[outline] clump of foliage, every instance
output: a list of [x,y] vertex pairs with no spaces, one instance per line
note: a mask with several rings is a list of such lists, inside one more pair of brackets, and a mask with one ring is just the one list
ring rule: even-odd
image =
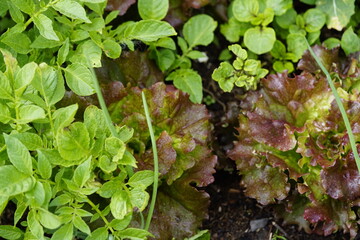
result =
[[[161,5],[161,12],[148,1],[139,1],[139,10],[142,20],[125,22],[114,28],[110,24],[120,12],[114,11],[104,15],[106,0],[51,0],[47,1],[18,0],[0,2],[1,23],[0,50],[0,173],[0,213],[6,211],[8,207],[15,206],[13,225],[0,225],[0,237],[7,239],[55,239],[69,240],[75,237],[79,239],[143,239],[154,236],[141,225],[130,225],[145,212],[150,196],[146,189],[153,184],[154,174],[150,168],[145,168],[136,160],[132,146],[136,141],[134,129],[124,125],[114,127],[107,113],[105,103],[92,68],[102,66],[102,56],[114,59],[119,57],[123,50],[135,50],[134,40],[149,44],[176,34],[170,23],[159,20],[165,16],[168,6]],[[194,127],[186,126],[193,131],[199,126],[199,134],[192,139],[183,154],[191,152],[184,166],[172,167],[171,182],[172,186],[164,196],[175,195],[182,191],[189,191],[197,198],[202,198],[200,211],[189,203],[183,204],[191,214],[189,227],[176,229],[179,236],[191,236],[196,233],[196,228],[206,214],[207,195],[188,184],[195,182],[200,186],[205,186],[213,180],[211,176],[216,159],[207,147],[207,136],[210,132],[210,125],[207,120],[207,114],[203,112],[199,116],[204,117],[201,127],[193,121]],[[82,97],[97,93],[102,110],[94,106],[87,107],[78,115],[79,104],[57,105],[65,96],[67,89],[75,96]],[[177,92],[181,97],[181,103],[190,109],[194,108],[185,95]],[[123,85],[110,83],[107,92],[119,90]],[[200,160],[207,157],[209,161],[206,166]],[[176,197],[185,201],[187,193]],[[172,209],[168,200],[163,206]],[[200,114],[204,107],[197,104]],[[141,131],[149,132],[145,124]],[[174,232],[165,232],[171,237]],[[190,123],[179,117],[185,124]],[[152,161],[152,156],[147,155],[148,159]],[[207,234],[201,231],[198,236]],[[139,167],[135,174],[133,169]]]
[[[352,207],[357,206],[360,198],[360,177],[350,145],[348,135],[337,104],[325,78],[319,71],[317,64],[307,53],[298,66],[305,71],[298,75],[289,78],[286,72],[275,75],[270,75],[261,81],[263,88],[257,91],[249,91],[242,104],[242,112],[239,117],[240,123],[238,141],[229,153],[230,158],[235,160],[240,173],[243,177],[241,183],[246,189],[245,191],[248,196],[255,198],[262,204],[278,203],[284,206],[279,213],[287,223],[297,223],[307,231],[327,235],[342,229],[354,237],[357,232],[356,214]],[[350,86],[360,80],[359,59],[353,58],[343,60],[338,56],[336,50],[331,51],[317,46],[315,52],[325,65],[329,72],[340,80],[336,83],[337,91],[341,96],[356,140],[360,138],[358,128],[359,118],[357,110],[360,104],[358,89]]]
[[189,94],[191,100],[195,103],[201,103],[203,94],[202,91],[202,78],[196,71],[191,68],[191,60],[199,60],[203,59],[206,61],[207,57],[205,53],[196,50],[196,47],[209,45],[214,40],[214,31],[217,26],[217,22],[213,20],[213,18],[208,15],[200,14],[190,18],[184,25],[182,29],[182,33],[183,37],[177,37],[177,43],[183,54],[177,54],[175,42],[170,38],[156,42],[150,45],[151,56],[157,63],[160,69],[167,75],[166,80],[172,80],[174,85],[179,89]]
[[[149,105],[149,110],[155,135],[159,158],[159,170],[161,182],[159,187],[154,219],[150,229],[157,239],[169,239],[173,237],[177,239],[182,239],[193,235],[200,224],[207,215],[207,209],[209,202],[209,195],[203,191],[197,190],[195,186],[204,187],[213,182],[213,175],[217,158],[211,152],[209,147],[210,141],[209,136],[212,128],[209,120],[209,116],[204,105],[194,104],[189,100],[188,95],[176,89],[172,86],[167,86],[163,83],[156,83],[149,89],[143,90]],[[128,145],[138,162],[139,170],[153,170],[152,151],[149,146],[150,136],[147,130],[145,115],[142,108],[141,91],[138,87],[124,89],[126,96],[118,102],[112,104],[109,108],[114,122],[122,126],[128,126],[134,129],[134,134]]]
[[[359,24],[359,14],[355,12],[355,0],[348,1],[338,0],[331,1],[311,0],[303,0],[304,5],[301,9],[305,12],[298,12],[293,6],[293,0],[267,1],[261,1],[257,0],[251,1],[233,0],[228,9],[228,21],[220,26],[220,31],[230,43],[236,43],[241,42],[246,49],[258,55],[269,53],[274,58],[271,62],[273,69],[277,72],[281,72],[287,69],[289,73],[295,70],[293,64],[300,60],[303,53],[307,48],[307,40],[311,45],[318,44],[322,41],[330,48],[337,46],[341,46],[347,55],[352,52],[360,51],[359,39],[354,32],[353,28]],[[321,33],[325,28],[341,31],[345,28],[347,29],[340,39],[332,37],[327,39],[320,39]]]
[[[2,180],[0,188],[1,195],[1,213],[11,200],[15,205],[14,226],[4,225],[0,227],[0,236],[6,239],[45,239],[45,234],[51,235],[53,239],[71,239],[75,236],[90,239],[107,238],[110,233],[115,239],[132,238],[143,238],[152,234],[142,229],[128,228],[135,207],[143,211],[149,198],[146,189],[152,182],[153,171],[139,171],[135,175],[127,170],[127,166],[136,167],[136,160],[126,149],[126,142],[131,138],[132,132],[119,130],[119,138],[113,136],[108,128],[102,111],[93,106],[86,109],[82,121],[73,121],[78,108],[77,104],[55,109],[55,105],[63,96],[65,89],[59,79],[56,71],[45,63],[38,65],[32,61],[20,68],[15,58],[8,52],[2,49],[7,70],[1,74],[1,129],[2,133],[1,140],[0,176]],[[117,187],[107,191],[105,182],[117,182]],[[26,96],[29,94],[38,101],[33,102]]]
[[240,45],[235,44],[228,47],[230,51],[236,55],[236,59],[231,64],[226,61],[220,64],[219,68],[215,69],[212,75],[213,79],[218,82],[221,89],[226,92],[230,92],[235,85],[239,87],[243,87],[247,90],[256,90],[259,80],[267,75],[268,70],[261,68],[261,61],[253,59],[247,59],[248,55],[246,50],[242,49]]

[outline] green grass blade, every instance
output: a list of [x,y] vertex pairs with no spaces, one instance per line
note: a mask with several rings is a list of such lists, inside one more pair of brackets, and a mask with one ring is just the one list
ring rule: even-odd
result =
[[341,113],[349,138],[351,147],[356,163],[359,173],[360,171],[360,158],[357,149],[354,135],[353,134],[349,120],[344,107],[341,101],[341,99],[334,85],[330,75],[326,68],[324,66],[321,61],[316,55],[310,46],[308,42],[307,41],[307,46],[309,51],[325,75],[329,85],[335,98],[337,104]]
[[151,140],[153,153],[154,163],[154,179],[152,197],[147,217],[145,226],[145,230],[148,230],[150,226],[151,221],[154,210],[156,200],[158,185],[158,156],[157,151],[156,142],[149,112],[144,92],[142,92],[142,99],[146,118],[149,131]]

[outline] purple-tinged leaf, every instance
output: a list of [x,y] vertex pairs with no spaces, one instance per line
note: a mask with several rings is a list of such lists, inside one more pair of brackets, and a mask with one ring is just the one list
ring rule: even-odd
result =
[[134,154],[140,170],[147,169],[153,169],[152,149],[149,143],[149,134],[142,104],[141,91],[144,91],[153,125],[158,150],[160,177],[163,181],[159,191],[157,202],[150,230],[158,239],[168,239],[172,237],[179,239],[192,236],[207,214],[207,207],[209,203],[209,195],[195,187],[205,187],[214,180],[212,176],[217,159],[211,152],[208,146],[212,127],[209,121],[209,115],[204,105],[191,103],[188,95],[176,89],[172,86],[161,83],[157,83],[148,89],[133,88],[129,87],[124,91],[126,95],[117,103],[112,104],[109,109],[111,113],[113,121],[121,125],[126,125],[134,129],[133,138],[128,142],[128,147]]
[[285,173],[281,170],[267,165],[261,168],[258,168],[255,166],[249,171],[244,174],[242,178],[241,183],[245,188],[245,192],[247,196],[257,199],[258,202],[264,205],[266,205],[277,202],[274,200],[282,200],[286,198],[290,189],[290,185],[287,181],[287,177]]
[[321,178],[322,184],[325,189],[327,194],[331,196],[332,198],[337,199],[354,200],[360,198],[360,177],[354,158],[353,153],[349,153],[345,158],[337,160],[336,164],[330,168],[326,168],[321,171]]
[[135,3],[136,3],[136,0],[108,0],[106,8],[107,11],[110,11],[119,10],[119,15],[121,16],[125,14],[129,8],[129,7]]

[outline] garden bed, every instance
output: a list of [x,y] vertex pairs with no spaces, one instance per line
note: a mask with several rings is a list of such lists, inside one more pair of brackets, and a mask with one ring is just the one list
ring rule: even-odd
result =
[[244,1],[240,0],[169,0],[7,0],[0,3],[0,239],[46,240],[173,239],[199,240],[220,239],[283,240],[360,239],[358,232],[360,219],[360,146],[360,19],[359,0]]

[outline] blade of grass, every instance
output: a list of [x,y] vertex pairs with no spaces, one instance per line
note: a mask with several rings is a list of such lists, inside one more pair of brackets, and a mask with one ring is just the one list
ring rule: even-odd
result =
[[156,143],[154,133],[152,126],[151,120],[144,92],[142,92],[142,99],[147,123],[150,135],[152,146],[154,162],[154,177],[153,186],[152,197],[145,225],[145,230],[148,230],[150,226],[151,221],[154,210],[156,200],[158,184],[158,157]]
[[360,173],[360,158],[357,149],[354,135],[353,134],[349,120],[344,107],[341,101],[341,99],[332,81],[331,77],[329,73],[322,63],[320,59],[316,56],[315,52],[312,49],[306,39],[307,46],[309,51],[319,66],[320,68],[324,73],[334,96],[337,104],[341,113],[349,138],[350,143],[353,153],[358,170]]
[[91,66],[90,68],[90,72],[91,71],[94,78],[94,85],[95,91],[97,95],[99,103],[105,117],[105,122],[106,120],[107,125],[113,136],[119,138],[119,136],[117,132],[116,131],[115,126],[114,126],[109,113],[104,99],[101,91],[99,83],[94,70]]

